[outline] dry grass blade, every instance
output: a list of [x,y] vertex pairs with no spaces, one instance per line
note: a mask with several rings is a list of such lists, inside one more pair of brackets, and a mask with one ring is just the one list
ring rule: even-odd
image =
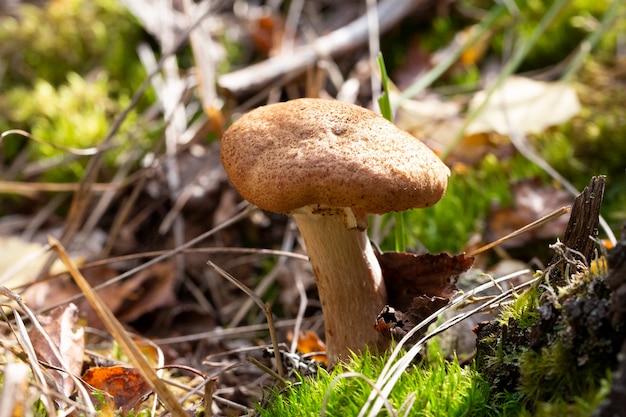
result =
[[[5,181],[0,181],[0,193],[13,194],[17,194],[25,196],[33,196],[40,192],[48,192],[52,193],[61,192],[75,192],[80,188],[80,183],[53,183],[31,182]],[[118,191],[126,187],[134,179],[130,178],[114,183],[91,183],[91,191],[95,193],[101,193],[114,191]]]
[[[20,314],[13,308],[13,315],[17,330],[11,327],[16,339],[26,354],[25,358],[20,355],[17,356],[29,362],[36,382],[40,388],[41,400],[48,413],[54,415],[54,403],[51,397],[57,397],[58,403],[77,408],[89,413],[94,413],[95,409],[88,394],[76,376],[70,371],[70,367],[57,346],[52,340],[29,307],[22,301],[21,297],[5,287],[0,287],[0,294],[14,301],[26,315],[36,331],[40,334],[47,344],[49,351],[62,367],[55,367],[47,364],[48,368],[67,374],[73,381],[78,390],[79,396],[84,405],[79,405],[68,397],[54,379],[43,367],[33,343]],[[0,310],[6,323],[10,323],[3,310]],[[49,387],[55,387],[51,391]]]
[[[124,272],[116,277],[94,287],[93,290],[99,290],[113,284],[121,281],[147,268],[152,265],[181,253],[218,232],[248,216],[255,208],[250,205],[245,205],[241,212],[237,214],[206,232],[171,250],[165,251],[151,252],[151,254],[159,254],[155,257],[138,266]],[[57,307],[82,298],[85,295],[81,293],[67,298],[60,302],[50,305],[39,311],[39,313],[51,310]],[[141,256],[147,256],[145,253]],[[129,259],[127,256],[123,259]]]
[[[10,326],[15,338],[20,346],[24,351],[20,353],[14,352],[21,359],[29,362],[32,373],[36,384],[42,387],[40,399],[43,406],[50,415],[54,415],[54,404],[48,393],[46,379],[42,368],[37,359],[36,354],[28,336],[28,333],[19,313],[13,308],[13,314],[17,329],[12,326]],[[13,298],[13,293],[5,287],[0,287],[0,292],[8,298]],[[6,323],[10,323],[3,309],[0,309],[1,314]],[[5,368],[3,374],[7,373]],[[2,402],[4,408],[4,402]]]
[[2,132],[0,135],[0,144],[8,135],[20,135],[25,137],[40,144],[46,145],[56,149],[61,150],[74,155],[85,156],[89,156],[94,155],[99,152],[98,148],[88,148],[82,149],[71,147],[64,146],[57,144],[53,142],[48,142],[40,139],[28,132],[20,129],[13,129]]
[[506,241],[543,225],[561,216],[570,212],[572,206],[564,206],[533,222],[507,235],[477,249],[469,252],[466,256],[474,256],[490,249]]
[[279,349],[278,342],[271,309],[269,304],[263,302],[260,297],[227,272],[209,260],[208,265],[212,267],[218,273],[236,286],[254,300],[254,301],[259,307],[265,313],[269,328],[270,336],[275,355],[278,374],[282,377],[285,375]]
[[65,250],[57,240],[50,236],[49,243],[56,252],[61,260],[67,268],[70,274],[100,318],[107,329],[129,358],[132,364],[136,368],[171,414],[176,417],[185,417],[186,414],[182,406],[171,391],[158,376],[156,372],[151,366],[130,337],[108,307],[93,288],[89,284],[80,272],[73,261],[69,258]]

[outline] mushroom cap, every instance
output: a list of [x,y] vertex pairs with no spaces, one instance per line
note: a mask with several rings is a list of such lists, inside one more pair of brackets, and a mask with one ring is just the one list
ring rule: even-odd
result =
[[243,198],[265,210],[287,214],[299,208],[311,205],[323,205],[333,207],[348,207],[376,214],[425,207],[435,204],[445,193],[449,172],[448,167],[421,141],[370,110],[354,105],[327,99],[298,99],[259,107],[245,114],[228,128],[221,139],[221,159],[228,176]]

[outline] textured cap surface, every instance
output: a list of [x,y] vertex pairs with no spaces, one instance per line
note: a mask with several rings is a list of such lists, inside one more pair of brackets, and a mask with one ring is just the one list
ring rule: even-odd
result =
[[260,107],[244,115],[229,127],[221,141],[221,158],[226,171],[234,186],[245,199],[265,210],[284,213],[309,205],[317,204],[335,207],[350,207],[377,214],[430,206],[438,201],[445,193],[449,171],[446,165],[422,142],[375,113],[362,107],[333,100],[315,99],[299,99]]

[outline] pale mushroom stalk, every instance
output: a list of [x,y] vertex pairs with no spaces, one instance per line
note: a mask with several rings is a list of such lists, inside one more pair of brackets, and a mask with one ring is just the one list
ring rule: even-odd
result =
[[380,266],[373,250],[366,232],[351,221],[354,216],[351,209],[317,208],[313,206],[307,206],[291,213],[300,231],[315,276],[324,318],[327,350],[329,363],[334,363],[339,359],[347,359],[350,351],[361,352],[365,346],[374,351],[383,351],[390,342],[381,336],[374,328],[372,319],[378,315],[388,300]]

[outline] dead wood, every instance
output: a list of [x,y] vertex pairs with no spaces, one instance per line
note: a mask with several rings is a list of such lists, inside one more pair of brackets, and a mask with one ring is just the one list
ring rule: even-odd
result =
[[[575,200],[572,207],[570,218],[562,243],[569,250],[573,257],[584,262],[590,262],[593,256],[596,243],[594,239],[598,233],[600,210],[603,199],[606,176],[597,176],[592,178],[589,184]],[[568,262],[561,254],[557,253],[553,257],[550,262],[548,267],[549,272],[549,282],[555,288],[567,285],[567,277],[565,272]]]
[[[611,309],[613,314],[612,321],[614,326],[623,326],[624,320],[626,313],[626,222],[622,228],[621,238],[610,252],[608,257],[609,275],[606,279],[606,284],[612,290],[611,299]],[[618,367],[613,376],[611,390],[605,401],[596,412],[595,416],[602,417],[626,416],[626,409],[623,402],[626,397],[626,340],[623,340],[620,353],[618,355]]]

